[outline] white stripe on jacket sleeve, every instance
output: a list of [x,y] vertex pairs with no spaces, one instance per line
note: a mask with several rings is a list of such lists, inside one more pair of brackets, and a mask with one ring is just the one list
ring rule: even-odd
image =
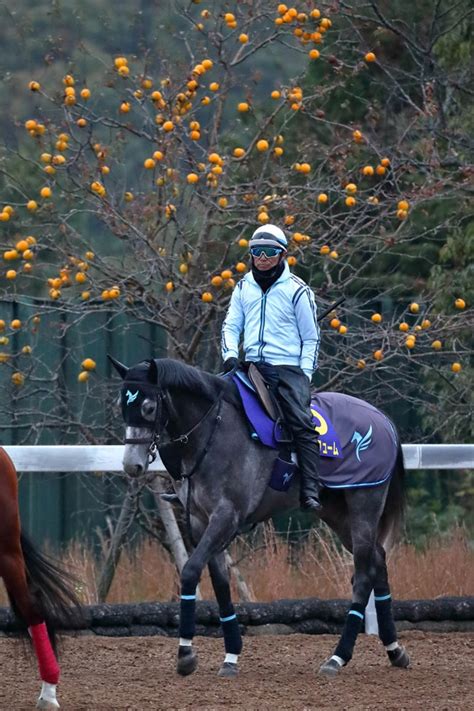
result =
[[238,358],[240,337],[244,326],[244,313],[241,300],[241,288],[239,284],[233,291],[227,313],[222,327],[221,348],[221,352],[223,361],[231,357]]
[[295,300],[294,306],[297,324],[301,340],[301,352],[300,367],[310,378],[317,367],[320,341],[320,331],[317,320],[317,308],[313,293],[308,285],[298,296]]

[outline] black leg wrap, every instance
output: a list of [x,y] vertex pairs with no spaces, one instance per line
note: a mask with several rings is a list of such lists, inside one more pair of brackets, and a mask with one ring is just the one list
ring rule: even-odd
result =
[[227,653],[239,655],[242,650],[242,640],[238,621],[232,604],[226,606],[226,614],[223,614],[222,609],[220,615],[220,619],[223,631],[226,654]]
[[391,595],[387,592],[381,594],[378,590],[375,594],[375,603],[379,633],[379,637],[383,644],[386,646],[391,644],[397,640],[397,634],[393,618]]
[[342,635],[334,653],[336,655],[343,659],[346,663],[351,659],[355,643],[362,626],[364,618],[364,606],[358,603],[352,603],[352,604],[346,619]]
[[179,637],[187,639],[193,639],[195,632],[195,610],[196,600],[195,595],[185,595],[181,595],[180,612]]

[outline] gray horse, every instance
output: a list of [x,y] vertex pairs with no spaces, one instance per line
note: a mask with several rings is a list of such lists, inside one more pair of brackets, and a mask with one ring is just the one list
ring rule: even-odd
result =
[[[240,630],[231,598],[228,573],[224,558],[225,549],[244,526],[262,521],[279,512],[297,507],[299,482],[296,475],[288,492],[276,491],[268,486],[278,452],[253,438],[236,386],[231,379],[213,375],[171,359],[146,360],[129,368],[112,358],[112,363],[122,378],[121,405],[126,428],[124,471],[135,478],[144,474],[157,448],[166,467],[173,477],[175,491],[185,509],[195,547],[182,571],[177,671],[182,675],[192,674],[198,665],[194,648],[196,591],[203,569],[207,564],[219,608],[226,654],[218,675],[232,677],[238,673],[238,657],[242,649]],[[328,484],[350,460],[355,473],[360,469],[363,484],[337,486],[323,489],[320,518],[330,526],[353,556],[352,600],[341,636],[333,655],[321,665],[320,673],[334,676],[350,661],[370,594],[374,590],[380,638],[394,667],[407,667],[410,661],[406,650],[397,642],[385,556],[385,551],[399,530],[403,519],[403,457],[397,435],[388,418],[364,401],[332,392],[324,404],[331,408],[332,427],[340,433],[345,429],[353,436],[343,435],[338,445],[340,457],[329,462]],[[364,478],[369,461],[375,476],[370,485]]]

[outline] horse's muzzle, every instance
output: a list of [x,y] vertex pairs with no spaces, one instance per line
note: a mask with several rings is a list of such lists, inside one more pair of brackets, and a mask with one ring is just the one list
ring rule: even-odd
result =
[[123,464],[123,469],[125,474],[131,477],[137,478],[143,475],[146,471],[148,467],[148,463],[146,461],[145,466],[142,462],[138,462],[126,461],[124,457]]
[[154,443],[154,439],[151,432],[144,432],[142,428],[137,428],[127,427],[126,431],[125,444],[123,459],[123,468],[125,473],[129,476],[134,477],[138,477],[142,475],[147,471],[149,464],[153,459],[150,455],[150,450]]

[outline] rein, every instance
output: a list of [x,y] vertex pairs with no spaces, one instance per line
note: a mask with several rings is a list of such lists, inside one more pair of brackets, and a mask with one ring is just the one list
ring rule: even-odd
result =
[[203,449],[197,459],[196,459],[192,468],[186,475],[180,475],[180,479],[189,479],[198,469],[209,450],[211,446],[218,426],[222,419],[220,414],[222,406],[222,396],[220,396],[212,405],[203,416],[188,432],[177,437],[164,444],[160,449],[164,449],[175,444],[188,444],[189,439],[189,435],[197,429],[201,425],[214,409],[217,405],[217,411],[213,426]]

